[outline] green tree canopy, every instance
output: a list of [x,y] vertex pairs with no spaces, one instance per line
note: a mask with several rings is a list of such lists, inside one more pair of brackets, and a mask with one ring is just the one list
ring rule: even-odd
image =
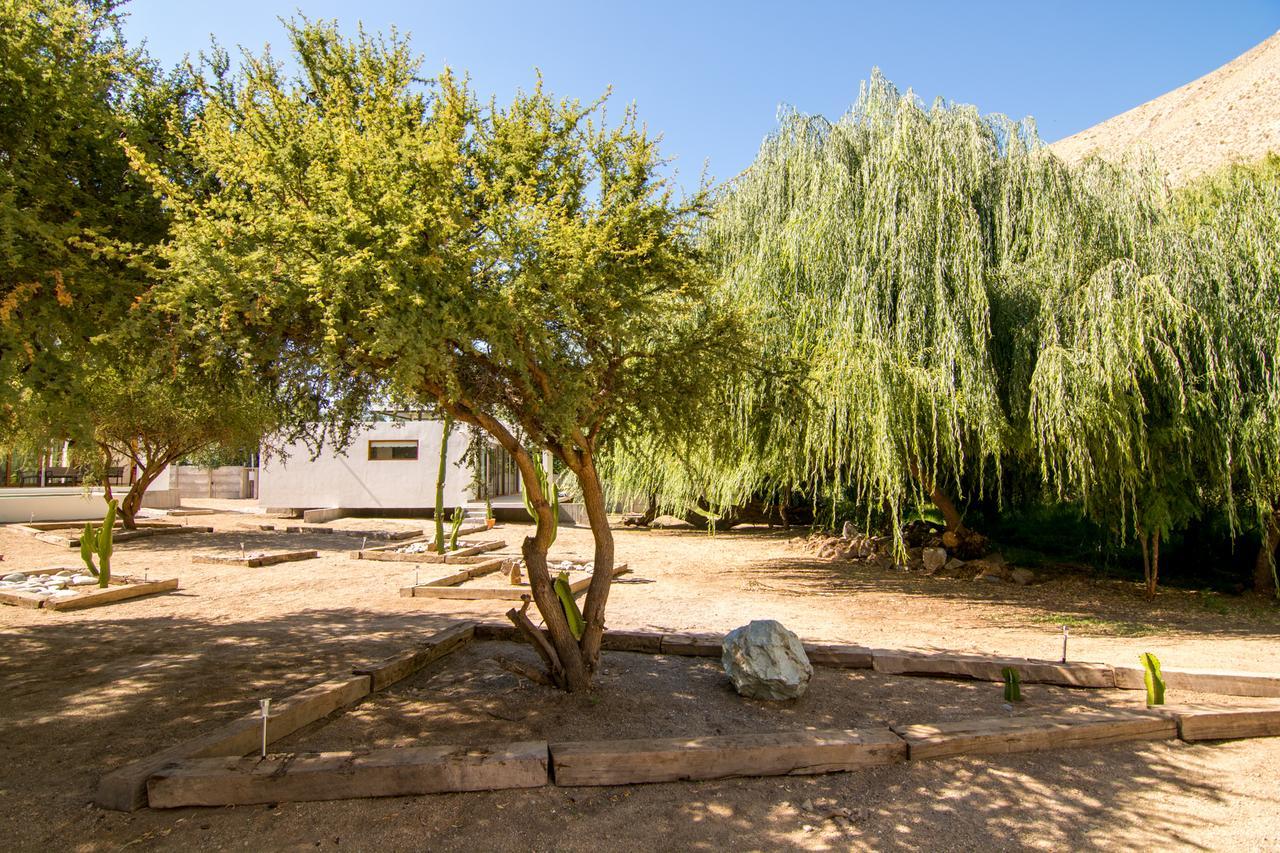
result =
[[[437,405],[455,419],[488,431],[515,459],[538,514],[539,532],[523,545],[534,596],[550,638],[515,613],[545,655],[553,680],[571,689],[583,689],[597,663],[614,551],[595,460],[598,450],[642,425],[681,426],[698,414],[702,372],[721,358],[735,325],[719,311],[693,238],[704,198],[676,199],[655,144],[630,109],[611,125],[601,103],[556,100],[539,84],[504,107],[482,107],[452,73],[421,85],[418,61],[400,37],[343,39],[332,25],[306,23],[289,28],[299,73],[289,77],[269,55],[247,57],[237,73],[216,64],[206,70],[204,119],[190,136],[188,152],[218,193],[204,197],[163,182],[179,222],[168,250],[167,305],[210,346],[211,357],[229,356],[249,370],[268,372],[284,390],[303,377],[323,406],[294,408],[295,416],[313,416],[321,407],[334,423],[361,411],[371,392]],[[539,487],[533,448],[547,448],[578,478],[596,540],[595,573],[586,604],[586,632],[574,638],[550,583],[545,556],[551,536],[551,506]]]

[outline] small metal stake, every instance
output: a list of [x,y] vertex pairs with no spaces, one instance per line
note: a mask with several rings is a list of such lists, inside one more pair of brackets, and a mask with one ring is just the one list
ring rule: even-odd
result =
[[260,707],[262,719],[262,736],[261,757],[265,759],[267,752],[267,730],[269,715],[269,708],[271,701],[269,698],[260,700]]
[[362,549],[360,550],[364,550],[367,549],[367,544],[368,538],[366,535],[362,540]]
[[1062,656],[1061,663],[1067,663],[1067,650],[1069,634],[1068,626],[1064,624],[1062,626],[1062,637],[1063,641],[1062,650]]
[[241,555],[243,560],[245,557],[245,546],[243,542],[241,542],[240,545]]

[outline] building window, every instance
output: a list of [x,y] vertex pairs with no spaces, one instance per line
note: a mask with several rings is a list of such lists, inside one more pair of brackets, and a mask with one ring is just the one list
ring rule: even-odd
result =
[[368,445],[368,460],[418,460],[418,440],[369,440]]

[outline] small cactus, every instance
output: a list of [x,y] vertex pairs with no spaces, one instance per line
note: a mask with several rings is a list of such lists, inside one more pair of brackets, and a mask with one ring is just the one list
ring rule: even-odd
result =
[[1017,669],[1010,667],[1006,667],[1002,669],[1002,674],[1004,678],[1004,701],[1008,703],[1022,702],[1022,696],[1020,688],[1020,675]]
[[576,640],[581,640],[585,630],[585,622],[577,603],[573,596],[567,572],[561,572],[553,583],[554,590],[561,603],[571,632]]
[[[535,453],[531,455],[541,490],[550,502],[553,521],[549,546],[554,543],[557,536],[560,510],[558,495],[558,489],[553,489],[550,485],[548,476],[541,463],[539,455]],[[524,499],[527,512],[533,520],[537,522],[537,515],[527,490],[524,490]]]
[[[113,551],[113,531],[118,501],[113,499],[106,501],[108,506],[101,529],[95,530],[91,523],[86,523],[80,538],[81,557],[90,573],[97,578],[100,589],[108,587],[110,580],[110,561]],[[94,555],[98,557],[98,564],[95,568]]]
[[1158,658],[1153,653],[1143,653],[1139,658],[1145,670],[1144,681],[1147,694],[1147,706],[1164,705],[1165,683],[1162,677],[1161,666]]
[[464,510],[460,507],[456,507],[451,520],[451,529],[449,539],[449,550],[458,550],[458,540],[459,532],[465,516]]

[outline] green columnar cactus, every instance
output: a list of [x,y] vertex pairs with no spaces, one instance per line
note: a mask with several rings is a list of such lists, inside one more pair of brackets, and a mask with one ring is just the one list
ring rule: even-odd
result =
[[567,572],[561,572],[553,583],[553,587],[565,613],[571,632],[576,640],[581,640],[585,631],[585,621],[576,601],[573,596]]
[[465,516],[464,510],[460,507],[456,507],[451,520],[451,529],[449,539],[449,550],[458,550],[458,535]]
[[491,498],[487,497],[485,499],[485,516],[486,522],[492,522],[494,519],[492,504]]
[[[113,530],[118,504],[117,499],[107,501],[108,508],[101,528],[95,531],[91,523],[86,523],[80,539],[81,556],[91,574],[98,578],[99,588],[107,588],[110,580],[110,561],[113,551]],[[98,565],[96,568],[93,560],[95,553],[98,558]]]
[[[558,490],[551,489],[547,473],[542,466],[539,454],[531,454],[541,490],[550,502],[552,513],[553,523],[549,545],[554,544],[558,531],[560,508],[558,497]],[[527,490],[524,490],[524,500],[527,512],[533,520],[537,522],[537,515]]]
[[1020,687],[1020,674],[1014,667],[1006,667],[1002,669],[1002,674],[1004,678],[1004,698],[1005,702],[1009,703],[1022,702],[1022,697]]
[[1164,705],[1165,683],[1162,677],[1160,661],[1153,653],[1143,653],[1139,658],[1145,670],[1144,681],[1146,689],[1148,706]]

